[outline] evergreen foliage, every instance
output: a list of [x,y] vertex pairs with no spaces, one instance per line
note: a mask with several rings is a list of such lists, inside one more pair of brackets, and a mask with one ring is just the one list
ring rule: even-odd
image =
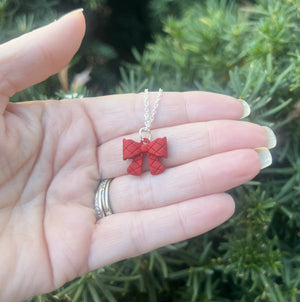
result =
[[[200,237],[165,247],[147,254],[99,269],[65,285],[56,292],[35,298],[29,301],[133,301],[168,301],[221,302],[237,301],[248,302],[300,302],[300,102],[300,4],[298,0],[258,0],[249,2],[239,1],[213,0],[208,1],[150,0],[148,6],[150,25],[153,32],[153,42],[147,44],[143,52],[133,49],[135,63],[125,62],[120,71],[121,80],[117,83],[118,76],[112,74],[104,65],[98,65],[99,58],[105,58],[106,62],[120,56],[111,45],[96,47],[85,46],[73,61],[69,71],[70,79],[78,72],[77,66],[83,69],[91,62],[101,69],[102,74],[95,72],[87,85],[70,85],[67,90],[60,87],[62,79],[67,80],[66,72],[59,81],[57,76],[16,96],[13,100],[75,97],[105,92],[107,88],[97,86],[97,82],[106,77],[115,79],[116,85],[108,89],[112,92],[124,93],[141,91],[146,87],[155,90],[161,85],[166,90],[206,90],[228,94],[244,99],[251,105],[252,113],[247,120],[272,127],[278,135],[278,147],[272,151],[274,164],[265,170],[253,181],[231,191],[237,203],[236,213],[232,219],[216,229]],[[37,25],[43,10],[49,10],[55,17],[64,0],[21,2],[17,0],[0,1],[0,37],[2,41],[30,30]],[[93,12],[109,5],[109,1],[73,1],[66,7],[82,6]],[[87,49],[94,49],[92,54],[88,54]],[[96,41],[86,40],[92,45]]]

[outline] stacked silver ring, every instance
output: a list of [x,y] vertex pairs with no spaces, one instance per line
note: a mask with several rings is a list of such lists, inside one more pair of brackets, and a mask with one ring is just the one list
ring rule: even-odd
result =
[[109,188],[113,178],[108,178],[110,179],[105,179],[101,181],[97,190],[95,197],[94,203],[96,214],[96,216],[97,220],[98,220],[106,216],[112,215],[113,213],[110,205],[109,196]]

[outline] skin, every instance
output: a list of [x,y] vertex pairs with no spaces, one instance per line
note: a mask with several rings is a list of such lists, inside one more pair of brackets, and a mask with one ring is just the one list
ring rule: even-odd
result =
[[[242,103],[232,97],[204,92],[164,93],[156,118],[152,125],[154,138],[164,136],[168,138],[169,158],[162,160],[167,169],[162,175],[152,176],[146,169],[140,178],[126,174],[126,170],[130,161],[122,161],[122,138],[138,139],[137,132],[143,124],[143,94],[116,95],[79,100],[31,102],[19,104],[9,103],[9,98],[15,93],[43,80],[62,69],[78,50],[85,32],[85,22],[81,11],[76,11],[47,26],[0,46],[0,263],[0,301],[18,301],[56,289],[79,275],[116,261],[141,254],[165,245],[180,241],[206,232],[227,220],[234,213],[234,203],[231,197],[223,192],[253,178],[260,170],[260,160],[255,148],[268,146],[267,137],[263,128],[254,124],[238,121],[243,113]],[[110,188],[111,203],[115,213],[96,222],[93,201],[100,179],[115,177]],[[155,100],[155,91],[149,98]]]

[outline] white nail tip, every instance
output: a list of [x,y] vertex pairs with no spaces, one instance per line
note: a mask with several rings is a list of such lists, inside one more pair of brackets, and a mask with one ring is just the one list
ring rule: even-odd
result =
[[261,167],[259,168],[263,169],[271,165],[272,163],[272,156],[270,152],[267,148],[257,148],[255,150],[259,156],[261,164]]
[[78,8],[80,9],[76,9],[72,11],[67,13],[60,18],[59,19],[59,20],[64,18],[67,17],[71,16],[72,15],[78,14],[83,12],[85,10],[82,8]]
[[248,103],[245,101],[241,99],[239,101],[241,102],[243,109],[243,114],[241,118],[241,119],[246,117],[250,115],[251,111],[251,109]]
[[274,148],[276,146],[277,142],[277,140],[275,134],[272,130],[271,128],[264,126],[261,127],[265,130],[265,131],[267,135],[268,141],[268,146],[266,146],[270,149]]

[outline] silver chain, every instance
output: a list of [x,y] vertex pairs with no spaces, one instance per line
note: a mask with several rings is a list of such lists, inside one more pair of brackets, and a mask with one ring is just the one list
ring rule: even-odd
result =
[[150,106],[148,89],[145,89],[144,101],[145,109],[144,117],[145,119],[145,129],[146,131],[150,131],[151,125],[155,118],[157,111],[161,98],[163,90],[160,88],[156,98],[156,101],[153,107],[151,113],[151,117],[150,114]]
[[155,118],[159,104],[160,103],[163,91],[160,87],[157,95],[156,100],[153,107],[150,116],[150,107],[149,94],[148,89],[145,89],[144,100],[145,111],[144,115],[145,121],[145,127],[141,128],[139,132],[141,139],[144,139],[142,133],[148,133],[148,137],[150,141],[152,137],[150,127],[151,129],[151,125]]

